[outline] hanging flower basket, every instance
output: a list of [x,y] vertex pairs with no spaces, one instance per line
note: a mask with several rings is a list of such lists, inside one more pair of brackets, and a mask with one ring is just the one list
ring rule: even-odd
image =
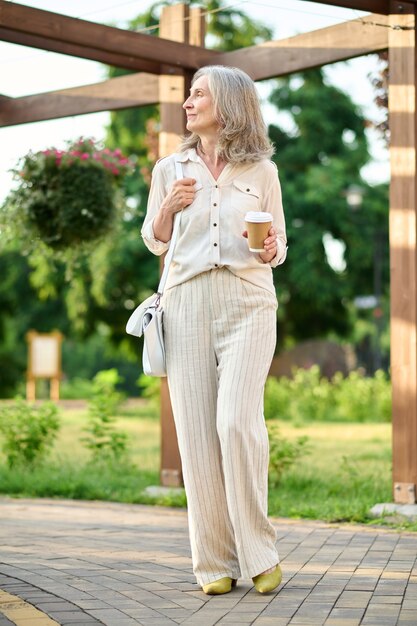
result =
[[132,162],[117,149],[113,151],[107,148],[102,148],[92,139],[81,138],[75,142],[69,143],[67,150],[50,149],[26,155],[15,173],[18,180],[18,187],[12,191],[5,204],[6,216],[23,226],[30,239],[40,239],[49,247],[56,250],[63,250],[99,239],[110,231],[114,223],[120,196],[120,188],[123,178],[134,169]]

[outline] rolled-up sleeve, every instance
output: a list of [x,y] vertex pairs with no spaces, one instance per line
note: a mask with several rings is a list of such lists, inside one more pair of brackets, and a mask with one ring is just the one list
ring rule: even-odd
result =
[[277,253],[275,257],[269,262],[269,265],[273,268],[274,268],[284,263],[285,259],[286,261],[288,247],[285,243],[284,245],[281,240],[277,238]]
[[273,215],[273,224],[277,232],[277,255],[268,263],[273,269],[284,262],[287,255],[287,244],[285,220],[283,208],[281,186],[276,165],[271,161],[271,178],[269,187],[263,198],[262,210],[269,212]]
[[169,248],[170,242],[163,242],[155,238],[153,227],[153,222],[166,195],[166,183],[163,171],[158,161],[153,169],[146,216],[141,231],[141,235],[147,248],[155,255],[161,255]]

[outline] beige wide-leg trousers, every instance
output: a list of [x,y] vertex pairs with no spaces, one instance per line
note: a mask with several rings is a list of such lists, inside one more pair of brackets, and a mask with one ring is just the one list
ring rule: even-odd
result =
[[276,296],[236,276],[224,267],[203,273],[166,291],[164,295],[164,320],[168,381],[179,445],[187,500],[190,537],[194,573],[200,586],[226,576],[251,578],[273,566],[279,561],[276,545],[276,532],[267,517],[267,484],[269,451],[268,438],[263,413],[264,386],[274,351],[276,339]]

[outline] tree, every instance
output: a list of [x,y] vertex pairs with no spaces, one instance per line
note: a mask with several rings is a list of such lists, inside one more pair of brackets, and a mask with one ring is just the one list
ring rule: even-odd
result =
[[[384,242],[381,249],[383,285],[387,285],[387,186],[369,187],[359,173],[369,156],[364,132],[366,121],[347,96],[325,82],[321,70],[314,70],[289,79],[280,80],[271,98],[280,111],[290,113],[294,127],[290,132],[277,123],[271,126],[270,133],[277,147],[276,160],[280,169],[289,239],[289,254],[286,263],[277,274],[281,343],[331,334],[348,337],[357,316],[351,304],[355,296],[372,293],[375,256],[371,243],[377,229]],[[158,106],[129,109],[112,113],[105,144],[110,148],[121,147],[126,154],[137,154],[137,170],[126,182],[128,205],[116,231],[96,248],[87,260],[81,261],[73,274],[59,261],[52,263],[40,255],[29,262],[14,247],[0,252],[1,287],[0,349],[0,394],[11,390],[25,366],[24,334],[30,327],[45,331],[57,327],[72,341],[84,344],[89,338],[98,339],[97,343],[116,346],[117,353],[132,361],[132,371],[137,367],[137,343],[125,335],[125,324],[132,307],[156,288],[159,272],[158,259],[149,254],[140,237],[140,228],[145,214],[150,172],[157,157]],[[270,30],[232,7],[227,8],[218,0],[211,0],[204,6],[208,12],[208,39],[211,48],[227,50],[248,46],[271,38]],[[346,270],[337,273],[328,262],[323,237],[327,232],[345,244]],[[144,14],[133,20],[129,27],[134,30],[158,24],[160,8],[171,2],[157,2]],[[359,184],[364,191],[363,211],[350,212],[346,201],[346,191],[351,184]],[[128,72],[109,68],[109,78]],[[115,362],[103,361],[102,365],[113,367]],[[365,321],[369,322],[369,313],[363,313]]]
[[70,329],[63,300],[59,297],[62,292],[58,287],[57,297],[41,301],[30,282],[30,268],[26,258],[16,249],[9,249],[0,254],[0,274],[2,278],[0,285],[0,397],[12,395],[18,381],[23,379],[26,367],[26,346],[25,335],[28,330],[35,329],[44,333],[57,327],[65,333]]
[[[354,297],[374,292],[374,272],[373,238],[377,228],[382,242],[382,278],[384,286],[388,284],[388,202],[386,185],[370,186],[361,178],[360,171],[369,158],[365,129],[366,121],[347,95],[333,86],[326,84],[322,70],[316,69],[293,77],[280,80],[270,98],[280,111],[290,115],[294,127],[285,131],[282,126],[275,124],[270,127],[270,135],[277,147],[275,159],[278,164],[283,191],[289,246],[288,258],[278,278],[278,294],[281,301],[281,342],[289,339],[296,340],[333,335],[345,338],[351,332],[354,321],[352,304]],[[328,260],[325,245],[326,233],[346,246],[344,257],[346,268],[335,272]],[[363,211],[353,212],[347,202],[347,192],[351,185],[358,185],[364,191]]]
[[[137,164],[135,172],[124,182],[128,205],[116,231],[96,247],[88,257],[81,260],[70,271],[57,259],[46,258],[40,253],[28,258],[20,255],[16,245],[0,249],[0,273],[2,277],[0,288],[0,338],[2,345],[0,352],[0,396],[12,393],[18,380],[22,378],[26,363],[26,355],[24,335],[29,328],[47,332],[56,326],[67,336],[63,347],[71,346],[63,366],[76,368],[80,358],[80,344],[89,346],[85,349],[95,353],[93,363],[89,355],[82,363],[92,368],[99,358],[96,345],[110,344],[108,361],[101,355],[101,367],[120,367],[120,357],[131,361],[131,372],[123,370],[123,376],[131,381],[137,378],[137,340],[128,337],[125,332],[125,324],[132,308],[154,290],[158,282],[159,268],[158,259],[148,253],[140,237],[140,229],[145,214],[151,170],[157,158],[159,111],[158,106],[146,106],[112,113],[110,123],[106,131],[106,146],[112,149],[119,147],[127,154],[136,154]],[[211,13],[208,17],[208,35],[211,47],[226,50],[254,44],[272,38],[270,29],[257,23],[240,11],[233,8],[223,8],[220,0],[210,0],[204,8]],[[172,2],[157,2],[145,13],[132,20],[129,26],[132,30],[158,25],[161,8]],[[108,68],[108,78],[130,73],[124,70]],[[157,27],[151,34],[158,35]]]

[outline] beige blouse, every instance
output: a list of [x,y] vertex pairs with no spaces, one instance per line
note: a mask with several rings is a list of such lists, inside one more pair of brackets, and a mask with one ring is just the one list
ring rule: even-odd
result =
[[[193,203],[183,210],[178,238],[166,285],[167,289],[186,281],[203,272],[224,266],[241,278],[275,293],[271,269],[284,262],[287,250],[284,218],[280,186],[276,165],[267,159],[251,164],[227,164],[216,181],[205,164],[193,148],[182,153],[164,158],[157,162],[153,171],[147,211],[141,233],[147,248],[156,255],[160,255],[168,249],[170,242],[164,243],[154,238],[153,221],[164,199],[175,180],[175,158],[181,161],[184,177],[196,179],[195,189],[196,193]],[[247,240],[241,235],[245,228],[244,217],[247,211],[269,211],[273,216],[273,223],[277,231],[277,256],[269,263],[264,263],[258,254],[249,251]]]

